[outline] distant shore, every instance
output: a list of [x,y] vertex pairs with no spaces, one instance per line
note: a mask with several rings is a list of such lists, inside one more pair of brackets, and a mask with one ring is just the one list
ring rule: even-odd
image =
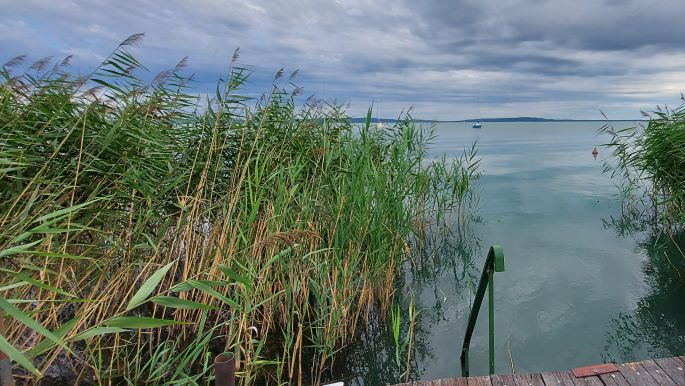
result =
[[[613,122],[634,122],[647,121],[643,119],[614,119],[610,120],[598,119],[554,119],[530,117],[509,117],[505,118],[478,118],[459,120],[437,120],[415,119],[415,122],[421,123],[446,122],[474,122],[478,121],[483,122],[602,122],[606,121]],[[371,123],[394,123],[397,119],[381,118],[372,118]],[[366,118],[361,117],[357,118],[351,118],[352,123],[362,123],[366,121]]]

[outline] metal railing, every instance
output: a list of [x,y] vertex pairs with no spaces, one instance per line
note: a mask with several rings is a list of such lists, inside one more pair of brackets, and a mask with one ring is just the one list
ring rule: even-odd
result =
[[462,376],[469,377],[469,348],[474,329],[485,293],[486,286],[488,290],[489,324],[489,373],[494,374],[494,295],[493,291],[494,281],[494,272],[504,272],[504,254],[501,246],[497,245],[492,245],[489,250],[478,286],[474,302],[469,315],[468,324],[463,343],[461,355],[461,360]]

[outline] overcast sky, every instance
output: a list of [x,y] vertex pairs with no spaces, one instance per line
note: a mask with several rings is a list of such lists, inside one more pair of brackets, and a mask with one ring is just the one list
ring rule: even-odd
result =
[[240,63],[252,65],[255,73],[248,91],[255,94],[266,90],[278,68],[300,69],[296,82],[304,88],[303,97],[313,94],[324,99],[351,102],[350,114],[359,115],[373,102],[380,117],[392,117],[412,105],[417,118],[445,120],[478,117],[535,116],[558,118],[601,119],[600,108],[612,119],[639,119],[641,110],[652,109],[658,104],[678,105],[681,92],[685,91],[685,0],[494,0],[458,1],[418,0],[326,1],[322,0],[274,1],[192,0],[128,1],[82,0],[0,0],[0,63],[22,53],[35,60],[50,55],[60,58],[74,53],[76,69],[85,73],[128,36],[142,31],[146,34],[142,45],[131,50],[153,72],[172,67],[184,56],[190,56],[189,71],[197,74],[196,92],[211,92],[213,82],[226,69],[235,48],[240,47]]

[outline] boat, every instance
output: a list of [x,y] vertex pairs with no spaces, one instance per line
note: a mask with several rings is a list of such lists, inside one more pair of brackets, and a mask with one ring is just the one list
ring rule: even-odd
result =
[[477,121],[472,124],[472,128],[481,128],[482,126],[481,122],[479,121]]

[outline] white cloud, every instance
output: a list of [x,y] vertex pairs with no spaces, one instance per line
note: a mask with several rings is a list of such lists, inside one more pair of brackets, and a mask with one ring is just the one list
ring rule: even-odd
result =
[[305,89],[305,95],[353,101],[352,114],[362,114],[372,100],[383,109],[382,115],[394,116],[403,108],[415,106],[415,116],[432,119],[455,119],[482,116],[545,116],[557,118],[600,118],[599,109],[607,111],[613,118],[638,118],[639,110],[676,100],[685,86],[685,74],[682,70],[684,41],[678,38],[684,27],[679,19],[685,12],[684,1],[599,2],[586,0],[571,3],[526,1],[478,2],[336,0],[258,1],[239,0],[155,1],[0,1],[0,51],[6,59],[25,52],[35,59],[49,55],[76,54],[76,66],[91,69],[126,37],[137,32],[146,32],[143,46],[132,50],[150,68],[159,70],[173,66],[181,57],[190,56],[190,69],[203,79],[198,91],[210,90],[209,83],[223,73],[234,49],[241,46],[242,62],[253,65],[256,72],[251,92],[264,91],[278,68],[301,69],[298,81]]

